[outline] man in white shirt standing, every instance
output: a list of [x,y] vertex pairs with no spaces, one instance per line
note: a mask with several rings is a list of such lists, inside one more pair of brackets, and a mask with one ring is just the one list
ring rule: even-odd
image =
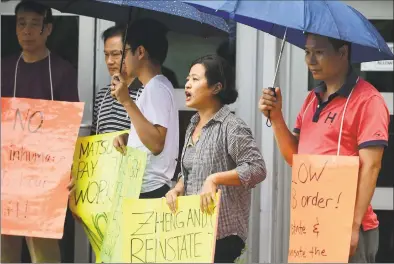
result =
[[170,188],[172,178],[176,168],[179,146],[179,125],[178,110],[175,104],[174,95],[174,89],[170,81],[162,75],[161,68],[168,52],[168,42],[166,36],[167,30],[163,24],[151,19],[140,19],[129,26],[126,42],[131,48],[125,51],[125,65],[143,84],[144,88],[140,96],[135,102],[130,98],[125,80],[119,74],[115,74],[112,79],[111,93],[125,108],[131,120],[130,133],[123,134],[114,139],[114,146],[123,153],[125,145],[148,152],[148,158],[142,185],[140,198],[163,198]]

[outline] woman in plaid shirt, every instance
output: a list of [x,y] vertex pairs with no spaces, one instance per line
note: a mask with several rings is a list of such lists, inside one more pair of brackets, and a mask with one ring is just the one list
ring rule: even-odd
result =
[[195,109],[199,112],[193,116],[186,132],[185,142],[181,160],[181,169],[176,186],[166,194],[167,203],[172,211],[176,211],[176,198],[180,195],[194,195],[199,194],[201,198],[201,207],[203,211],[208,211],[208,205],[213,202],[217,189],[221,189],[222,193],[221,197],[217,238],[215,253],[215,263],[229,263],[234,262],[244,248],[247,237],[249,214],[251,202],[251,189],[264,180],[266,175],[265,163],[250,130],[245,123],[231,112],[227,105],[235,102],[238,94],[235,88],[235,76],[231,66],[221,56],[209,55],[196,60],[191,67],[185,88],[187,106]]

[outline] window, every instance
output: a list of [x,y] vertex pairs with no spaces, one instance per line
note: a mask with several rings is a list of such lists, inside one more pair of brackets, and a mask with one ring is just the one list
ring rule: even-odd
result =
[[235,66],[235,50],[236,28],[236,23],[232,21],[227,21],[230,31],[228,35],[213,36],[205,37],[187,34],[183,34],[172,31],[168,33],[169,48],[167,57],[164,63],[165,68],[167,68],[173,71],[176,77],[178,85],[174,85],[175,88],[183,89],[185,85],[185,81],[191,64],[194,60],[202,56],[210,54],[216,54],[222,56]]
[[175,89],[176,88],[184,89],[186,81],[185,81],[188,74],[191,63],[196,59],[204,55],[211,54],[216,54],[218,49],[221,44],[226,42],[227,39],[222,37],[213,37],[205,38],[197,36],[181,34],[174,32],[169,32],[167,36],[168,37],[169,47],[168,53],[164,66],[174,72],[177,80],[178,85],[174,85]]

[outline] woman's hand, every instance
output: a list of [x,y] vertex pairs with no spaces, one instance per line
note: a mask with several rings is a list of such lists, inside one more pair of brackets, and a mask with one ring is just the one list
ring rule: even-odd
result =
[[172,212],[175,213],[177,209],[177,197],[179,196],[179,192],[174,188],[172,189],[166,193],[165,198],[166,198],[166,202]]
[[202,212],[206,212],[210,214],[213,213],[215,202],[217,187],[217,185],[215,181],[215,174],[211,174],[213,175],[208,176],[205,181],[202,189],[200,193],[200,207]]

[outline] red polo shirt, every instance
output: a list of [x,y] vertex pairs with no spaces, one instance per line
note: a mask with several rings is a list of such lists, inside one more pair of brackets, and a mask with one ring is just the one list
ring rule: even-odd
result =
[[[388,138],[389,112],[382,95],[371,84],[360,78],[351,70],[344,85],[335,93],[329,96],[328,100],[324,103],[321,99],[321,95],[326,89],[324,82],[311,92],[306,99],[297,118],[294,130],[299,136],[298,154],[333,155],[337,155],[339,132],[344,109],[347,99],[349,99],[344,118],[340,148],[340,155],[347,156],[359,156],[359,149],[372,146],[388,146]],[[376,215],[370,205],[367,210],[362,222],[362,226],[365,231],[378,227],[379,223]]]

